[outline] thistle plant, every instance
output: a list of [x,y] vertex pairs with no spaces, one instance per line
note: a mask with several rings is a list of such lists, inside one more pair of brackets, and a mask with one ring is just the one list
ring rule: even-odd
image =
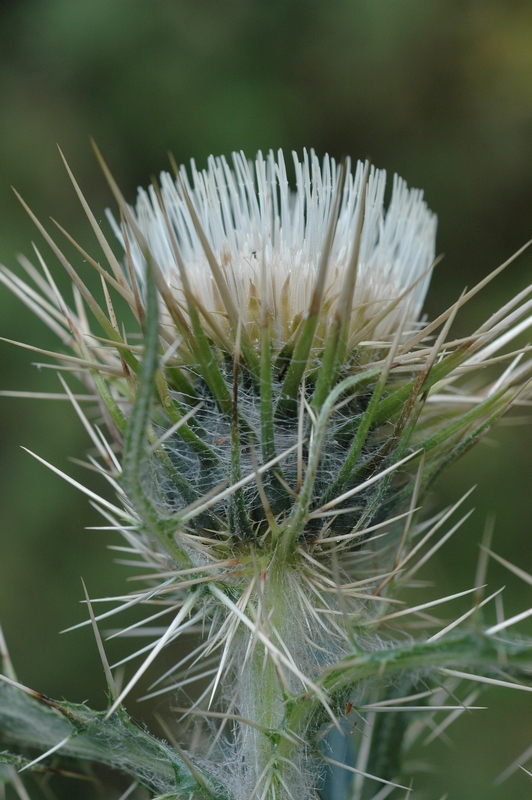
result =
[[[22,258],[29,282],[3,267],[0,278],[61,340],[60,352],[20,345],[57,360],[62,386],[91,439],[90,466],[107,479],[112,492],[101,497],[50,467],[86,493],[125,543],[123,551],[146,571],[143,588],[118,597],[100,614],[86,591],[87,624],[93,629],[107,681],[109,706],[103,711],[51,699],[18,683],[2,639],[3,674],[0,678],[1,779],[26,799],[25,776],[60,769],[75,773],[86,762],[110,765],[131,778],[124,796],[224,800],[305,800],[318,796],[359,800],[423,796],[409,772],[408,753],[416,742],[439,735],[492,685],[532,692],[531,640],[512,631],[532,610],[505,619],[485,582],[490,557],[530,584],[532,577],[494,553],[487,529],[473,585],[453,595],[411,603],[425,564],[466,521],[468,492],[451,507],[427,514],[427,498],[439,473],[474,445],[498,418],[528,396],[532,366],[514,340],[532,324],[529,286],[466,338],[453,339],[452,324],[463,306],[514,259],[510,259],[431,322],[420,315],[435,261],[436,220],[421,195],[395,176],[389,206],[384,210],[385,173],[365,164],[295,156],[295,192],[290,189],[282,152],[248,162],[243,155],[209,160],[207,170],[175,168],[128,205],[96,149],[119,210],[107,217],[123,254],[110,244],[65,161],[66,168],[104,256],[103,266],[60,229],[102,279],[99,299],[51,235],[21,201],[72,281],[72,298],[64,297],[37,248],[37,266]],[[101,627],[134,606],[139,619],[120,630],[141,635],[142,645],[125,660],[137,664],[120,684],[108,662]],[[165,742],[133,722],[126,709],[131,691],[149,669],[153,681],[147,696],[168,698]],[[185,645],[169,670],[157,672],[158,654],[180,638]],[[441,621],[432,611],[460,596],[465,606],[457,620]],[[94,413],[88,414],[64,374],[82,383]],[[115,310],[116,296],[131,309],[122,320]],[[337,742],[349,739],[348,757]]]

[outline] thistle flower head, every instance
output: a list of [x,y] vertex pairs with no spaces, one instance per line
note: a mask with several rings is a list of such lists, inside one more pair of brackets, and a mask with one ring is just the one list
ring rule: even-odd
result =
[[[103,279],[100,302],[37,218],[32,217],[72,279],[74,303],[62,296],[38,250],[44,277],[25,259],[21,260],[37,290],[3,267],[0,277],[73,351],[54,354],[59,364],[75,371],[96,404],[109,435],[89,422],[68,385],[64,389],[90,435],[99,459],[90,459],[115,490],[119,503],[99,499],[101,511],[147,571],[147,588],[120,599],[105,618],[133,605],[148,608],[145,619],[129,628],[154,639],[128,658],[144,658],[121,692],[116,687],[97,632],[111,695],[106,724],[164,647],[187,633],[202,631],[203,639],[152,686],[150,696],[173,691],[182,696],[190,682],[207,680],[207,687],[186,714],[221,722],[210,749],[217,763],[185,761],[186,789],[225,798],[309,798],[316,791],[321,736],[349,707],[368,714],[363,734],[370,742],[374,715],[398,675],[406,679],[406,702],[419,670],[460,665],[461,647],[474,646],[467,630],[448,651],[439,643],[461,620],[426,639],[433,620],[421,612],[450,598],[406,608],[398,594],[467,517],[442,531],[463,500],[427,521],[417,516],[422,500],[438,473],[478,440],[527,390],[531,365],[521,363],[525,350],[509,354],[502,349],[531,324],[528,289],[509,302],[466,339],[452,339],[450,326],[461,307],[505,264],[430,323],[419,318],[434,259],[436,222],[419,193],[395,177],[390,204],[384,212],[385,174],[359,163],[354,172],[326,157],[321,166],[314,154],[295,161],[296,189],[290,192],[283,157],[270,154],[251,163],[235,154],[232,171],[224,159],[210,159],[206,172],[192,167],[192,185],[184,168],[139,195],[136,209],[126,203],[100,155],[100,161],[119,205],[120,219],[108,216],[124,250],[118,260],[68,169],[108,264],[106,268],[73,242]],[[136,321],[133,332],[117,321],[111,292],[125,299]],[[495,383],[479,379],[486,364],[505,364]],[[366,776],[370,746],[360,745],[358,774]],[[499,658],[499,646],[490,640],[495,628],[486,630],[485,651]],[[382,781],[389,786],[399,768],[394,763]],[[443,696],[455,696],[452,669]],[[89,327],[87,307],[100,325],[97,333]]]
[[[315,153],[304,153],[303,162],[293,153],[296,179],[295,192],[290,189],[283,153],[269,152],[265,159],[261,152],[252,163],[240,153],[233,154],[233,170],[224,158],[210,158],[207,169],[199,172],[192,161],[192,186],[185,168],[180,169],[177,179],[163,172],[160,189],[139,190],[134,218],[151,254],[157,261],[179,304],[187,306],[176,251],[177,244],[187,271],[191,290],[209,317],[213,316],[227,337],[231,338],[231,319],[195,223],[198,219],[239,317],[252,342],[259,347],[261,319],[268,317],[274,351],[278,353],[293,336],[309,309],[320,270],[326,260],[319,320],[313,346],[324,347],[329,322],[347,303],[349,350],[353,350],[361,340],[390,336],[409,305],[409,318],[413,323],[419,316],[430,279],[430,268],[434,260],[436,220],[422,199],[422,192],[408,189],[404,181],[395,175],[389,208],[384,212],[386,172],[372,168],[367,176],[360,161],[352,174],[348,160],[344,171],[327,155],[321,166]],[[144,283],[146,260],[130,229],[131,250],[138,281]],[[124,234],[111,216],[116,234],[124,245]],[[362,229],[356,237],[358,217],[363,214]],[[330,242],[326,235],[332,223],[335,228]]]

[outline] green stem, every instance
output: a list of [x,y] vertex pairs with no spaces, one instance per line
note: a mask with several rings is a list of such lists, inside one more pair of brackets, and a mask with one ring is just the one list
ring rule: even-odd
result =
[[[305,727],[308,714],[313,712],[312,702],[302,703],[304,713],[293,717],[287,725],[287,710],[292,708],[288,685],[290,681],[289,670],[274,659],[270,650],[261,642],[257,641],[247,664],[237,675],[237,687],[240,700],[240,713],[252,723],[254,727],[246,726],[247,745],[242,755],[244,763],[250,771],[250,783],[261,782],[256,796],[262,796],[269,781],[270,788],[265,797],[290,797],[290,790],[286,788],[297,784],[300,788],[301,776],[297,770],[300,751],[305,747],[304,740]],[[276,646],[282,649],[279,639],[293,647],[292,623],[294,610],[291,606],[286,565],[276,559],[267,570],[256,576],[258,589],[256,602],[262,630]],[[245,650],[248,645],[247,638],[242,644]],[[313,795],[311,786],[307,796]]]

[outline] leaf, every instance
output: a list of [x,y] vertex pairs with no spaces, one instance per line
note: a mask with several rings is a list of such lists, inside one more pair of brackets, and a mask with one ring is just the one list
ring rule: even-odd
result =
[[[138,727],[122,710],[106,721],[104,712],[93,711],[86,706],[53,700],[23,687],[15,686],[0,674],[0,739],[16,748],[33,748],[46,751],[68,737],[57,755],[108,765],[133,777],[152,792],[182,794],[199,792],[218,800],[228,800],[229,793],[215,778],[207,773],[203,766],[194,765],[203,782],[200,786],[185,762],[173,748]],[[7,760],[18,759],[14,752]]]

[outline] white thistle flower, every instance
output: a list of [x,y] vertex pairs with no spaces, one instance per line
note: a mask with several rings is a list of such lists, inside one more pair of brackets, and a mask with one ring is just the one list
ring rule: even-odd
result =
[[[357,346],[360,332],[367,338],[389,337],[409,306],[409,322],[418,320],[430,280],[435,254],[436,216],[427,208],[420,190],[409,190],[403,180],[394,175],[390,206],[384,211],[386,172],[372,168],[366,177],[363,162],[358,162],[353,175],[347,160],[340,207],[335,210],[335,199],[343,176],[334,159],[325,156],[322,166],[314,152],[304,154],[303,162],[293,153],[296,181],[295,191],[290,190],[283,153],[269,152],[265,159],[260,151],[254,163],[246,160],[242,153],[233,153],[233,170],[224,158],[209,157],[207,170],[198,171],[192,161],[192,186],[183,166],[176,181],[167,173],[162,173],[160,192],[140,189],[134,214],[139,229],[180,304],[186,305],[173,239],[179,246],[193,293],[208,315],[214,315],[228,335],[230,321],[185,197],[187,193],[214,254],[244,326],[253,342],[260,341],[261,311],[266,310],[271,323],[274,348],[279,352],[296,330],[310,305],[333,213],[336,221],[323,292],[323,318],[313,346],[325,343],[326,319],[332,317],[337,309],[348,271],[353,268],[353,249],[357,249],[355,287],[350,301],[349,348]],[[146,264],[137,240],[131,235],[131,249],[138,279],[143,284]],[[365,206],[360,242],[355,235],[363,193]],[[124,244],[123,233],[110,214],[110,218],[116,234]]]

